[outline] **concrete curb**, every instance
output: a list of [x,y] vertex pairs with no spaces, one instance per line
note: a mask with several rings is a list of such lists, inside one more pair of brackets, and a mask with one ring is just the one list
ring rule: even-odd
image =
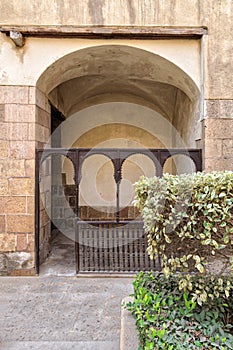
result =
[[[135,320],[130,312],[123,307],[125,306],[121,306],[121,320],[120,341],[120,350],[137,350],[139,346],[135,323]],[[131,297],[127,297],[122,300],[122,305],[123,303],[125,304],[133,300],[133,298]]]

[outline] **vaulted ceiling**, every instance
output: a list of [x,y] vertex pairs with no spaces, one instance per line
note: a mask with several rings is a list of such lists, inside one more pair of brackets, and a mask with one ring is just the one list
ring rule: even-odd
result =
[[62,111],[66,117],[82,109],[96,104],[115,101],[130,102],[140,104],[152,108],[170,120],[174,117],[174,113],[176,105],[177,93],[179,92],[192,103],[199,96],[199,91],[193,80],[188,77],[186,73],[177,66],[169,61],[159,56],[144,50],[122,45],[103,45],[77,51],[71,54],[65,56],[50,66],[39,79],[38,84],[41,90],[47,93],[52,103]]

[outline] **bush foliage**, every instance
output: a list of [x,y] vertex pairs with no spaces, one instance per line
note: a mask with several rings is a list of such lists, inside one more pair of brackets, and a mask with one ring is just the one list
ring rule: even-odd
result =
[[177,176],[166,174],[161,178],[147,178],[143,177],[136,183],[135,188],[136,195],[135,204],[141,212],[148,238],[148,252],[151,258],[160,259],[163,273],[168,276],[172,273],[180,272],[179,277],[179,288],[185,292],[192,291],[192,300],[200,304],[212,299],[224,290],[225,295],[228,296],[232,287],[230,279],[223,287],[223,279],[218,277],[214,290],[210,290],[208,285],[200,279],[196,286],[193,282],[190,273],[197,272],[202,275],[216,273],[220,276],[233,270],[233,222],[232,218],[233,208],[233,172],[198,173]]
[[[232,323],[233,307],[233,296],[232,289],[228,297],[227,297],[223,289],[216,298],[214,291],[215,287],[214,279],[206,276],[205,282],[209,284],[210,292],[214,295],[213,299],[201,306],[191,298],[190,292],[184,292],[180,290],[177,275],[174,274],[167,277],[163,274],[155,273],[147,273],[141,272],[136,277],[134,281],[134,301],[126,306],[134,315],[136,319],[136,326],[139,334],[140,350],[190,350],[194,349],[205,350],[222,350],[233,349]],[[198,276],[192,276],[194,284],[198,282]],[[223,286],[228,282],[223,279]]]
[[139,349],[148,350],[184,350],[188,349],[215,350],[233,349],[233,286],[232,282],[233,262],[233,172],[215,172],[211,173],[196,173],[189,175],[174,176],[166,174],[161,178],[148,178],[142,177],[135,185],[136,196],[135,204],[139,209],[143,217],[145,230],[148,237],[148,252],[151,258],[161,261],[161,273],[139,273],[134,282],[134,301],[128,304],[128,309],[134,314],[139,335],[140,345]]

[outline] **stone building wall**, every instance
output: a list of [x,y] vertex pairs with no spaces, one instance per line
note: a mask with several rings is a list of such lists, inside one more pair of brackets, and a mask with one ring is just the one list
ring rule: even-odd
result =
[[233,100],[226,100],[206,100],[206,117],[203,123],[203,132],[205,143],[204,151],[205,163],[205,171],[218,170],[233,170]]
[[[39,142],[47,141],[49,135],[50,119],[46,120],[45,115],[48,108],[45,104],[45,99],[39,95],[35,96],[35,88],[31,87],[5,86],[0,86],[1,123],[0,142],[1,153],[0,154],[0,226],[0,269],[2,274],[34,274],[34,255],[35,247],[34,226],[35,210],[34,206],[35,198],[35,149]],[[44,113],[44,119],[40,116]]]
[[0,176],[1,180],[0,193],[1,197],[0,201],[1,223],[0,258],[1,272],[6,275],[12,271],[17,274],[20,269],[27,269],[29,274],[34,265],[34,254],[30,254],[34,251],[34,174],[35,140],[33,131],[35,119],[35,105],[30,98],[30,87],[4,86],[0,86],[1,120],[0,144],[1,149],[0,160]]
[[[141,0],[124,1],[106,0],[83,1],[69,0],[65,1],[55,0],[22,1],[18,0],[0,0],[0,27],[5,25],[34,26],[143,26],[194,27],[206,26],[209,33],[200,40],[200,45],[196,50],[202,63],[200,74],[189,68],[191,60],[186,61],[176,48],[175,54],[171,39],[165,50],[157,49],[168,55],[175,56],[174,60],[196,77],[196,83],[200,89],[203,102],[199,120],[203,124],[199,142],[204,152],[204,169],[209,170],[233,170],[233,89],[232,76],[233,66],[232,53],[233,31],[233,2],[229,0],[169,0],[165,1]],[[38,89],[37,82],[41,74],[59,58],[74,51],[92,44],[91,40],[57,39],[28,38],[24,47],[17,48],[6,34],[0,33],[0,205],[0,274],[35,274],[35,149],[42,147],[48,141],[50,133],[50,108],[47,95]],[[41,209],[42,222],[40,240],[41,259],[45,258],[49,252],[50,222],[42,204]],[[136,46],[140,44],[128,40],[123,44]],[[154,45],[146,41],[141,44],[149,49]],[[49,171],[46,175],[49,183],[50,177]],[[41,192],[45,197],[48,189]],[[49,203],[49,194],[46,199]]]

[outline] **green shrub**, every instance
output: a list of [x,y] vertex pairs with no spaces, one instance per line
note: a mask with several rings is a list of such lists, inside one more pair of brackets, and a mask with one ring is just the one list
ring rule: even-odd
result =
[[[227,298],[224,290],[220,292],[218,297],[215,296],[211,301],[201,306],[192,299],[190,293],[181,291],[179,285],[179,280],[175,274],[168,277],[162,274],[156,273],[145,273],[141,272],[136,277],[134,281],[134,301],[128,304],[127,308],[132,312],[136,319],[136,324],[139,336],[140,345],[139,350],[189,350],[193,349],[212,350],[222,349],[221,350],[233,349],[233,337],[231,333],[232,328],[233,302],[233,295],[232,290]],[[205,276],[205,283],[209,283],[210,292],[214,295],[215,282],[212,277]],[[198,283],[198,276],[191,276],[194,284]],[[223,279],[223,285],[228,282]]]
[[233,260],[233,172],[214,172],[208,174],[204,173],[176,176],[166,174],[161,178],[141,178],[135,185],[136,195],[135,204],[139,209],[143,217],[145,230],[148,237],[148,252],[151,258],[160,260],[162,267],[161,273],[138,274],[134,281],[134,301],[127,306],[136,318],[136,323],[139,334],[140,349],[147,350],[183,350],[199,349],[204,350],[233,349],[233,286],[232,282]]
[[[233,210],[233,172],[198,173],[177,176],[166,174],[161,178],[147,178],[143,177],[136,183],[135,188],[136,195],[135,204],[139,209],[143,217],[145,230],[148,237],[148,252],[151,258],[160,259],[162,263],[162,272],[168,276],[172,273],[179,272],[179,288],[185,292],[192,291],[192,300],[201,305],[224,291],[227,298],[232,287],[230,279],[224,286],[221,275],[233,271],[233,222],[232,218]],[[201,280],[195,285],[189,273],[196,271],[202,275],[211,273],[214,267],[220,277],[215,282],[215,289],[210,291],[209,286]]]

